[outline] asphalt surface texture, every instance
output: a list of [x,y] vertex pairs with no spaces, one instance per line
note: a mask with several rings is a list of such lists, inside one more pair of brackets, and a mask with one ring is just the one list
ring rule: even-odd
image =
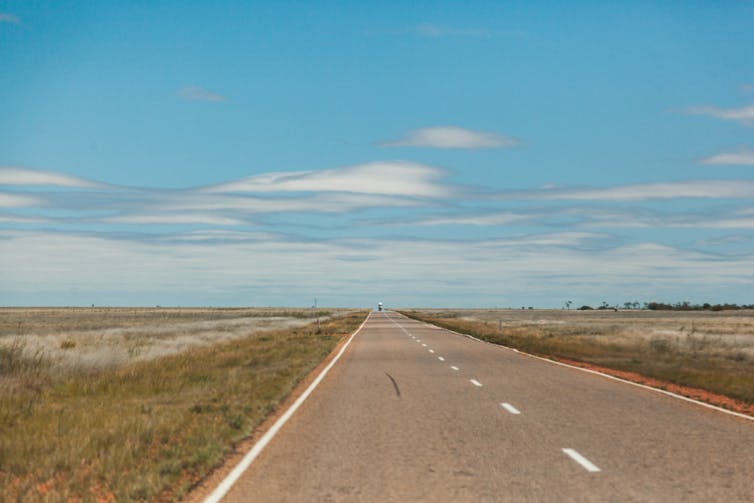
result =
[[357,501],[380,502],[509,501],[646,501],[671,502],[754,501],[754,422],[603,377],[549,363],[407,318],[394,312],[372,313],[345,353],[324,380],[227,494],[224,502],[318,502]]

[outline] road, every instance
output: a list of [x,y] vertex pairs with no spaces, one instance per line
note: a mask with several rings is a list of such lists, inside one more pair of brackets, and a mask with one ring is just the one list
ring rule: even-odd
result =
[[754,422],[589,373],[555,365],[418,322],[392,312],[373,313],[330,373],[227,494],[225,502],[407,501],[663,501],[754,501]]

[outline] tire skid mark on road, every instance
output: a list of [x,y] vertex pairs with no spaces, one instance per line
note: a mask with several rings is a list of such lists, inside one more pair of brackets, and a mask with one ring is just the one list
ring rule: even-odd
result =
[[389,373],[385,372],[385,374],[390,380],[394,388],[396,394],[399,399],[400,399],[401,395],[400,389],[396,381]]
[[[564,453],[583,468],[591,473],[601,472],[602,470],[574,449],[570,448],[562,448],[562,452]],[[518,409],[509,403],[503,402],[499,405],[505,410],[512,415],[519,415],[522,413]],[[481,382],[475,379],[470,379],[468,381],[476,387],[481,387],[483,386]],[[401,325],[391,318],[391,321],[402,330],[406,333],[410,335]],[[455,371],[460,371],[459,367],[453,365],[449,367]],[[421,343],[421,340],[411,335],[412,338],[416,340],[416,342]],[[445,361],[445,358],[438,356],[438,361]],[[422,343],[423,348],[427,346],[427,343]],[[434,350],[429,349],[429,353],[434,353]],[[433,328],[437,329],[437,327],[429,325]]]

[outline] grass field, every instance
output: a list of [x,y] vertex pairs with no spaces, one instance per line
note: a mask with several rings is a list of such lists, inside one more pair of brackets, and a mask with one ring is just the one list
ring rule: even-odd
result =
[[197,308],[0,308],[0,347],[21,346],[23,355],[29,359],[41,353],[50,369],[58,372],[113,368],[124,364],[175,354],[191,348],[244,337],[253,331],[299,327],[309,323],[315,318],[325,319],[338,310],[240,308],[211,309]]
[[[235,443],[249,435],[323,358],[364,320],[366,312],[340,311],[317,313],[307,310],[280,312],[257,310],[101,310],[96,316],[88,310],[2,310],[0,346],[0,501],[174,501],[222,460]],[[139,341],[140,350],[127,358],[104,358],[93,366],[90,359],[59,355],[111,351],[122,356],[124,342]],[[161,343],[163,339],[184,341],[165,351]],[[318,326],[312,316],[329,316]]]
[[689,386],[724,395],[749,404],[754,404],[754,311],[688,312],[634,310],[602,310],[588,311],[566,310],[493,310],[422,309],[401,311],[407,315],[486,340],[536,354],[570,359],[619,370],[632,372],[684,386]]

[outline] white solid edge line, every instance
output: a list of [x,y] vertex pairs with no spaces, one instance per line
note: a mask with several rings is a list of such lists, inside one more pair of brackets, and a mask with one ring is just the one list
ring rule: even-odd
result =
[[277,433],[313,391],[339,359],[348,347],[355,336],[360,332],[372,313],[370,312],[366,318],[343,346],[332,361],[328,364],[303,393],[278,419],[271,427],[248,452],[238,464],[212,492],[207,498],[205,498],[203,503],[219,503],[245,471],[258,456],[274,437]]
[[470,379],[469,381],[474,385],[478,387],[482,387],[482,384],[478,381],[474,379]]
[[520,414],[520,411],[514,407],[514,406],[508,403],[501,403],[500,405],[507,411],[512,414],[516,415]]
[[573,449],[569,448],[563,448],[562,451],[588,471],[593,473],[602,471],[599,468],[579,453]]
[[481,343],[488,344],[495,347],[499,347],[522,355],[549,363],[604,377],[613,380],[678,399],[730,415],[751,421],[754,421],[754,416],[747,415],[694,399],[665,390],[649,386],[624,379],[594,370],[580,367],[542,357],[528,353],[500,344],[496,344],[476,338],[476,337],[440,327],[437,328],[471,339]]

